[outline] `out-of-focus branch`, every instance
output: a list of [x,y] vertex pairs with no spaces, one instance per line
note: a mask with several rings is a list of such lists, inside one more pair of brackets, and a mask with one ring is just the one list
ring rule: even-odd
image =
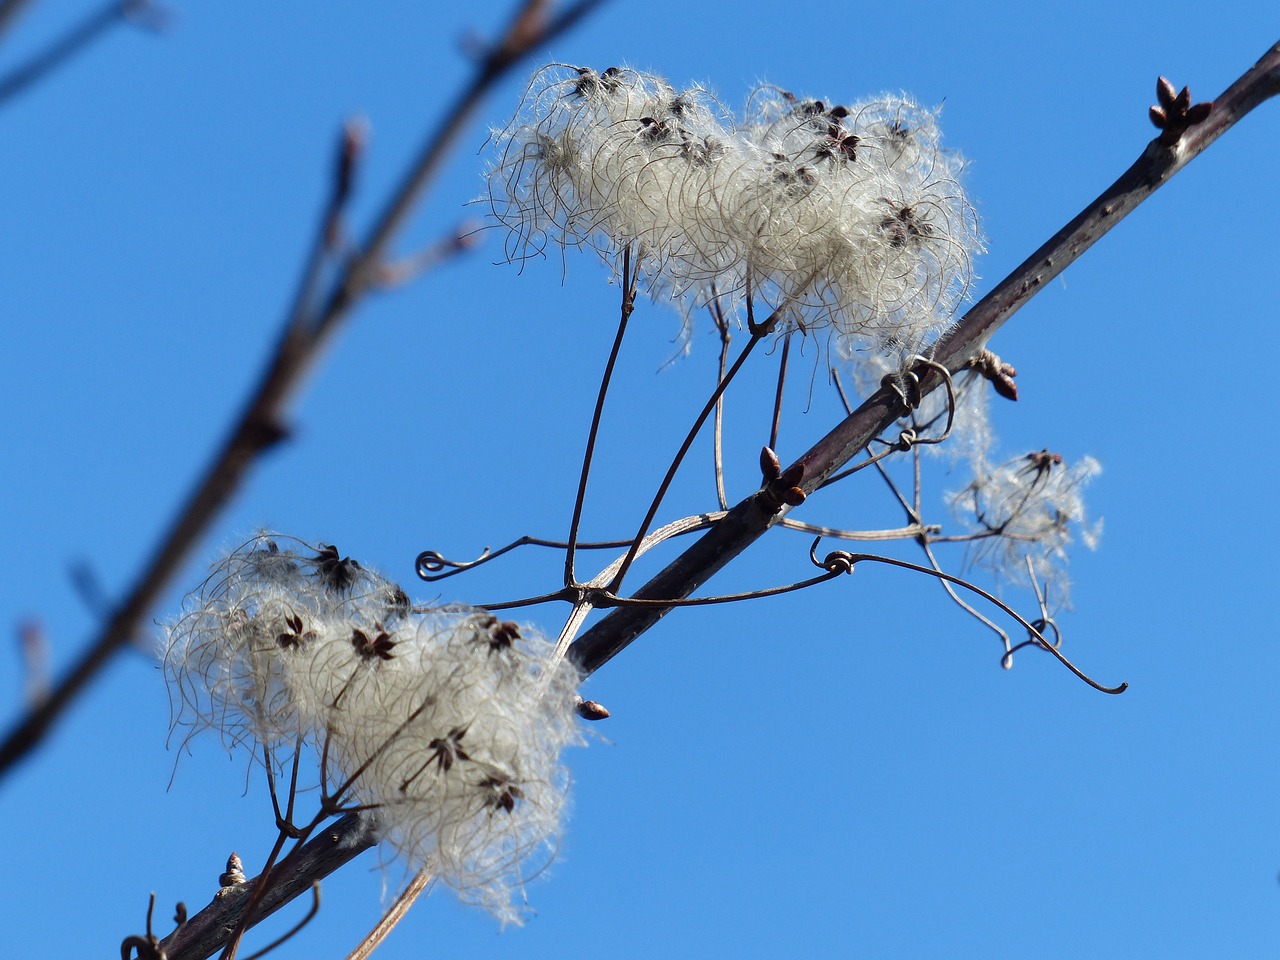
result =
[[25,7],[29,5],[30,0],[0,0],[0,37],[8,29]]
[[[967,313],[937,345],[933,359],[956,374],[980,353],[990,336],[1027,301],[1159,187],[1257,105],[1280,92],[1280,44],[1276,44],[1215,101],[1207,117],[1186,128],[1172,144],[1166,145],[1168,130],[1150,143],[1134,164],[1114,184],[1026,260]],[[733,507],[726,517],[635,593],[636,598],[656,600],[686,598],[787,514],[789,508],[762,490]],[[802,468],[801,488],[809,494],[907,411],[900,393],[885,386],[871,396],[792,466]],[[653,625],[672,608],[659,606],[622,606],[594,625],[572,644],[569,653],[586,675],[595,671]],[[918,366],[922,397],[942,383],[940,374]]]
[[286,407],[332,334],[362,296],[375,286],[393,241],[484,95],[524,54],[568,30],[602,1],[580,0],[553,17],[548,15],[548,0],[524,0],[499,42],[477,65],[475,73],[427,139],[367,237],[327,291],[316,290],[324,271],[317,268],[331,250],[334,227],[346,202],[360,141],[350,130],[343,137],[331,193],[299,291],[274,355],[226,440],[165,535],[125,600],[121,603],[87,650],[58,682],[44,702],[30,712],[8,733],[0,747],[0,777],[4,776],[44,738],[56,720],[131,638],[190,550],[238,488],[259,456],[286,436],[284,421]]
[[[164,12],[153,6],[150,0],[110,0],[106,5],[91,13],[44,49],[0,78],[0,105],[7,101],[52,72],[118,24],[137,23],[155,29],[162,25],[166,18]],[[12,2],[0,8],[0,34],[4,31],[7,19],[13,15],[13,8],[22,4]]]

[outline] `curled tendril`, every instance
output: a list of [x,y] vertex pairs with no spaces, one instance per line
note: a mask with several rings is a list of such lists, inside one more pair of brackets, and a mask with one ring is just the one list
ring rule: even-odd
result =
[[[427,582],[435,582],[475,568],[518,548],[528,545],[564,550],[569,547],[565,541],[551,540],[525,535],[496,550],[491,550],[487,545],[476,559],[468,561],[449,560],[436,550],[427,550],[420,553],[415,560],[415,569],[419,578]],[[590,550],[623,548],[631,546],[632,540],[610,540],[612,541],[583,542],[576,544],[577,548]]]
[[415,560],[415,570],[419,578],[428,583],[444,579],[480,565],[498,555],[491,552],[487,545],[477,559],[470,561],[455,561],[447,559],[437,551],[427,550],[420,553]]
[[823,537],[820,535],[815,538],[810,550],[810,559],[814,565],[831,573],[843,573],[850,574],[854,573],[855,560],[853,555],[847,551],[837,550],[830,552],[820,562],[817,557],[816,550]]
[[[851,572],[854,565],[863,561],[893,566],[927,575],[959,586],[981,597],[1018,622],[1028,633],[1030,639],[1020,647],[1032,642],[1051,654],[1078,678],[1100,692],[1111,694],[1122,694],[1128,687],[1127,681],[1110,688],[1093,679],[1073,664],[1057,647],[1060,639],[1057,627],[1050,617],[1042,617],[1033,623],[1027,620],[1005,603],[987,591],[965,580],[932,568],[888,557],[871,554],[858,554],[835,550],[819,561],[816,554],[820,536],[811,547],[810,558],[815,565],[829,572]],[[1050,627],[1056,639],[1052,642],[1046,638],[1037,624]]]
[[[1012,668],[1012,656],[1016,651],[1028,646],[1033,646],[1057,651],[1061,649],[1062,638],[1061,631],[1056,621],[1049,613],[1047,602],[1047,590],[1042,590],[1035,573],[1031,558],[1027,556],[1026,563],[1031,585],[1038,603],[1040,616],[1029,624],[1027,639],[1008,648],[1001,658],[1001,664],[1006,669]],[[1048,638],[1052,632],[1052,641]]]
[[[852,466],[829,477],[819,487],[825,487],[845,478],[897,452],[905,452],[915,446],[941,443],[949,437],[953,427],[956,409],[956,394],[952,375],[945,366],[927,357],[915,355],[912,360],[939,373],[947,392],[947,416],[945,430],[938,437],[921,437],[916,427],[906,427],[901,430],[896,441],[876,440],[885,445],[885,449]],[[921,393],[922,389],[920,377],[913,369],[899,374],[886,375],[881,381],[882,386],[896,392],[906,410],[915,410],[922,399]]]
[[[152,923],[155,904],[155,894],[151,893],[146,916],[146,935],[132,935],[123,939],[121,946],[121,960],[166,960],[168,955],[161,938],[154,933]],[[178,902],[175,909],[174,921],[176,925],[174,934],[183,929],[188,919],[187,908],[183,902]]]

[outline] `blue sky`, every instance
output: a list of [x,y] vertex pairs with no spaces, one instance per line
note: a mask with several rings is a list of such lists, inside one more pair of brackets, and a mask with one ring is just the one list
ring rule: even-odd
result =
[[[1280,924],[1274,552],[1274,393],[1269,384],[1275,317],[1277,103],[1240,123],[1019,313],[991,345],[1019,368],[1020,402],[996,404],[996,427],[1010,456],[1045,447],[1103,462],[1087,504],[1107,524],[1099,550],[1072,555],[1074,611],[1062,617],[1068,655],[1102,681],[1132,684],[1120,698],[1093,692],[1047,657],[1025,654],[1003,672],[996,641],[947,602],[934,582],[880,568],[795,596],[675,613],[592,678],[586,689],[614,712],[574,756],[575,804],[559,860],[529,887],[534,920],[500,935],[492,918],[441,891],[420,903],[378,955],[670,957],[1274,957]],[[4,334],[0,482],[8,504],[0,627],[38,619],[50,638],[55,669],[70,662],[98,621],[67,573],[85,563],[108,599],[121,596],[251,387],[286,309],[322,196],[333,137],[346,117],[365,116],[372,135],[352,218],[365,225],[464,74],[459,38],[493,33],[506,8],[480,3],[447,14],[403,1],[314,5],[182,4],[167,35],[122,30],[0,111],[0,283]],[[442,595],[413,579],[413,557],[427,547],[462,558],[521,535],[564,534],[598,373],[614,331],[617,292],[591,254],[504,266],[498,235],[418,283],[367,300],[312,377],[292,415],[293,441],[266,457],[153,616],[171,617],[210,560],[262,527],[329,543],[400,581],[417,600]],[[1278,39],[1271,5],[1128,7],[1116,4],[856,6],[614,2],[542,57],[602,67],[622,62],[709,86],[734,105],[761,79],[832,101],[902,90],[942,109],[945,140],[970,160],[965,179],[988,236],[979,296],[1116,177],[1154,134],[1145,116],[1159,73],[1212,98]],[[169,701],[153,657],[123,654],[38,753],[0,785],[0,805],[10,825],[3,914],[12,955],[99,956],[141,928],[150,890],[167,918],[175,900],[204,904],[231,849],[259,864],[274,836],[265,790],[211,738],[180,757],[166,746]],[[587,537],[630,533],[715,373],[716,341],[704,327],[680,360],[676,313],[643,302],[624,352],[586,513]],[[397,247],[409,253],[478,215],[485,129],[513,111],[532,62],[495,93]],[[277,956],[344,956],[376,918],[401,869],[366,856],[326,882],[321,916]],[[731,499],[751,492],[771,394],[774,362],[764,357],[741,384],[726,438]],[[561,567],[555,554],[528,552],[441,585],[450,601],[499,600],[555,588]],[[718,591],[807,577],[807,540],[776,532],[714,582]],[[838,407],[822,376],[794,378],[781,449],[796,455],[835,422]],[[0,73],[93,4],[37,3],[0,45]],[[805,505],[796,517],[832,523],[893,514],[871,477]],[[712,507],[709,455],[699,445],[662,518]],[[0,660],[5,720],[16,716],[24,682],[15,644]],[[925,491],[935,504],[958,482],[935,469]],[[559,610],[535,607],[525,618],[554,636]]]

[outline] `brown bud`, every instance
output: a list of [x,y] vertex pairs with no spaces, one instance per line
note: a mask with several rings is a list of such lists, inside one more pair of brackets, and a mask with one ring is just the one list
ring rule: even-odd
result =
[[1186,118],[1188,125],[1192,125],[1200,123],[1207,119],[1212,111],[1213,105],[1213,101],[1205,101],[1195,104],[1189,108]]
[[226,871],[219,878],[219,885],[223,888],[234,886],[245,883],[247,879],[242,868],[242,862],[237,853],[233,852],[227,860]]
[[598,721],[609,718],[611,714],[609,710],[599,702],[592,700],[579,700],[576,706],[576,710],[579,716],[584,719],[590,721]]
[[1172,106],[1176,98],[1175,89],[1172,84],[1167,78],[1160,76],[1157,81],[1156,92],[1159,103],[1166,108]]
[[803,489],[797,486],[792,486],[781,494],[781,500],[789,506],[798,506],[804,502],[807,497],[807,495]]
[[1164,109],[1158,106],[1151,106],[1149,109],[1149,117],[1154,126],[1163,130],[1167,122],[1167,117]]
[[1018,398],[1018,388],[1011,376],[1002,374],[991,378],[992,385],[997,394],[1006,399],[1017,402]]
[[762,450],[760,456],[760,466],[763,478],[767,482],[778,478],[781,471],[781,466],[780,461],[775,452],[770,447],[766,446]]
[[796,463],[778,476],[778,484],[788,486],[794,486],[800,483],[804,479],[805,469],[803,463]]

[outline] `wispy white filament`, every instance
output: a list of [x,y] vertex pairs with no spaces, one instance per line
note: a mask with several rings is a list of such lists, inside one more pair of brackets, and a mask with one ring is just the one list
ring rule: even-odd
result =
[[187,599],[185,616],[166,630],[163,660],[175,704],[174,728],[217,731],[229,744],[287,752],[304,742],[327,756],[328,787],[350,780],[353,800],[374,807],[382,838],[414,867],[428,866],[466,900],[481,903],[507,923],[521,918],[512,898],[529,872],[541,867],[556,844],[567,796],[569,775],[559,759],[562,748],[582,741],[573,719],[577,674],[543,638],[474,608],[413,609],[401,588],[333,550],[261,535],[218,562],[202,587]]
[[975,216],[959,183],[960,157],[941,148],[936,113],[895,95],[835,107],[769,87],[754,91],[743,119],[734,118],[700,86],[677,91],[659,77],[616,67],[602,72],[553,64],[536,72],[516,117],[496,138],[499,155],[488,176],[491,212],[509,231],[508,256],[519,260],[558,247],[588,246],[609,258],[629,245],[655,295],[672,297],[686,310],[714,298],[738,303],[750,289],[760,318],[776,307],[787,329],[833,329],[839,340],[881,349],[916,350],[949,324],[971,278],[973,257],[982,247]]

